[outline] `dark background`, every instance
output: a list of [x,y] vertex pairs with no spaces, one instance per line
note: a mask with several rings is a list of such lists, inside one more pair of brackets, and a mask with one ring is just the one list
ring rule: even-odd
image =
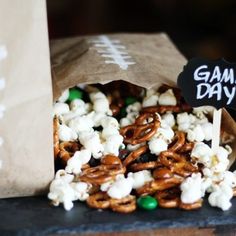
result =
[[[188,59],[192,57],[202,57],[210,59],[215,59],[224,58],[231,62],[236,62],[236,0],[47,0],[48,15],[49,33],[50,39],[74,36],[78,35],[107,33],[118,32],[144,32],[148,33],[161,32],[166,32],[179,49]],[[228,109],[232,116],[236,119],[236,111]]]

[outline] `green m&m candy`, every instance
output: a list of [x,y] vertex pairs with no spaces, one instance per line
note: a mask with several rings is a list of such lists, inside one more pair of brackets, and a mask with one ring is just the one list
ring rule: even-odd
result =
[[74,100],[75,99],[82,99],[83,93],[82,91],[76,88],[72,88],[70,89],[69,90],[69,96],[68,101],[70,102]]
[[136,102],[138,100],[134,97],[127,97],[125,100],[125,105],[127,106],[132,104]]
[[158,203],[156,199],[150,196],[142,196],[144,197],[139,197],[137,201],[137,204],[139,208],[146,210],[151,210],[155,209],[158,205]]

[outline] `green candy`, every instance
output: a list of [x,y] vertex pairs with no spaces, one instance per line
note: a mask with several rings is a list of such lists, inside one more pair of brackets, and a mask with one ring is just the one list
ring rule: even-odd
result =
[[145,210],[151,210],[155,209],[158,205],[158,203],[156,199],[150,196],[146,196],[138,198],[137,203],[138,207]]
[[82,99],[83,94],[82,91],[78,90],[80,89],[75,88],[71,88],[70,90],[69,88],[69,96],[68,101],[70,102],[74,100],[75,99]]
[[125,105],[127,106],[132,104],[136,102],[138,100],[134,97],[127,97],[125,100]]

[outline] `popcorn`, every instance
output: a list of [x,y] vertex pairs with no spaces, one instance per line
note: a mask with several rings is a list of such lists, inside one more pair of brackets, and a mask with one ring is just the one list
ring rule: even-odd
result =
[[88,192],[91,187],[89,184],[82,182],[76,182],[78,183],[72,182],[75,176],[66,173],[64,170],[59,170],[56,174],[55,179],[51,182],[50,187],[50,191],[48,195],[48,199],[52,200],[52,204],[57,207],[61,202],[63,205],[65,210],[70,211],[73,207],[73,201],[79,200],[83,201],[86,200],[89,195]]
[[187,131],[190,127],[191,123],[191,119],[187,112],[183,112],[185,113],[179,113],[177,116],[177,118],[178,130],[183,131]]
[[115,118],[107,116],[105,117],[101,120],[101,124],[103,128],[108,128],[119,129],[119,124],[118,122]]
[[59,116],[67,113],[71,110],[70,109],[68,105],[69,104],[58,102],[54,104],[53,110],[53,114]]
[[133,185],[134,179],[130,177],[125,178],[123,175],[118,175],[116,178],[115,182],[111,184],[111,185],[108,190],[107,193],[111,198],[119,199],[123,198],[127,196],[131,193]]
[[142,105],[144,107],[154,106],[157,105],[159,96],[157,95],[159,94],[153,94],[153,95],[145,97],[143,100]]
[[79,116],[83,115],[87,113],[88,106],[86,106],[85,102],[83,100],[79,99],[73,99],[75,100],[71,101],[70,105],[70,109],[73,111]]
[[204,140],[208,141],[212,140],[213,128],[213,124],[209,122],[208,122],[201,124],[201,127],[203,131],[205,138],[204,136]]
[[143,186],[144,184],[153,180],[153,178],[151,174],[151,171],[147,170],[142,170],[144,171],[141,171],[133,173],[132,172],[128,173],[128,178],[133,178],[134,182],[133,183],[133,189],[137,189]]
[[130,119],[126,117],[124,119],[123,117],[120,121],[120,126],[123,127],[124,127],[133,123],[135,121]]
[[91,151],[92,155],[95,159],[99,159],[102,157],[104,149],[103,145],[102,145],[100,140],[99,133],[96,131],[92,131],[86,131],[80,132],[79,136],[79,140],[80,142],[84,147],[86,149]]
[[117,129],[110,127],[105,127],[107,128],[103,128],[101,136],[105,139],[109,137],[110,136],[115,135],[119,135],[119,133],[118,129]]
[[172,89],[168,89],[167,91],[161,94],[160,93],[159,100],[159,104],[165,106],[175,106],[177,105],[177,101]]
[[91,117],[85,115],[83,116],[79,116],[71,120],[68,125],[71,129],[75,131],[78,135],[82,132],[87,131],[91,131],[94,125],[94,123],[91,118]]
[[75,131],[74,131],[70,128],[67,126],[63,124],[61,125],[59,125],[58,133],[59,137],[59,140],[64,141],[62,142],[67,141],[73,141],[77,139],[78,137]]
[[159,138],[163,139],[166,143],[170,143],[171,141],[174,137],[174,132],[171,127],[167,125],[167,123],[163,120],[161,120],[161,125],[157,130],[154,136],[152,137],[155,138]]
[[89,197],[89,193],[87,192],[91,189],[91,185],[87,183],[83,182],[72,182],[70,185],[71,187],[74,191],[74,195],[76,200],[84,201]]
[[138,114],[142,107],[140,102],[135,102],[135,103],[128,105],[126,109],[127,113],[134,113]]
[[191,175],[192,176],[187,178],[181,183],[180,188],[182,192],[181,193],[181,201],[186,204],[191,204],[199,200],[202,196],[201,184],[202,182],[201,175],[200,173],[194,174],[194,173]]
[[81,171],[81,169],[82,165],[87,164],[91,158],[91,152],[89,150],[83,149],[85,150],[77,151],[76,151],[74,155],[67,161],[67,165],[65,169],[67,173],[79,174]]
[[104,153],[105,155],[108,154],[114,154],[112,155],[118,156],[119,154],[119,150],[122,145],[123,141],[123,136],[119,134],[113,134],[115,135],[111,135],[107,137],[106,141],[103,145],[104,149]]
[[189,129],[187,132],[187,137],[188,141],[192,142],[197,141],[195,142],[200,142],[204,140],[205,139],[205,135],[203,130],[201,126],[199,125],[195,125],[197,126],[193,127],[193,129]]
[[76,200],[74,191],[70,184],[72,182],[73,178],[74,177],[68,174],[64,172],[66,171],[59,170],[56,174],[56,175],[55,179],[51,182],[50,187],[50,191],[48,195],[48,197],[51,201],[52,199],[52,203],[54,206],[58,206],[61,203],[63,203],[65,210],[71,210],[73,206],[73,202],[72,201]]
[[111,115],[112,115],[112,113],[109,107],[109,102],[105,95],[103,93],[99,92],[95,92],[90,94],[90,98],[93,103],[93,108],[95,112],[100,112],[105,113]]
[[102,125],[101,124],[102,120],[106,118],[107,117],[104,113],[98,112],[100,113],[96,112],[93,111],[91,112],[86,116],[88,117],[92,120],[93,124],[94,127],[98,127]]
[[223,183],[222,183],[215,187],[215,191],[212,192],[209,196],[208,200],[210,205],[214,207],[218,207],[222,209],[224,211],[228,210],[231,206],[232,205],[230,201],[233,196],[233,191],[231,187]]
[[162,123],[164,121],[168,126],[173,127],[175,126],[175,118],[173,114],[169,112],[167,113],[163,115],[162,115],[161,119],[162,117]]
[[155,139],[151,139],[148,143],[149,148],[151,153],[154,154],[159,155],[162,151],[166,151],[168,149],[168,145],[166,141],[165,141],[161,138],[153,138]]

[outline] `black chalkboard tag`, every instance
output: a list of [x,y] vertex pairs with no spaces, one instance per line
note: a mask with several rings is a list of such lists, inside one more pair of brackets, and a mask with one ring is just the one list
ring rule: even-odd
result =
[[179,74],[177,82],[178,87],[182,90],[182,94],[188,104],[189,104],[193,107],[196,107],[206,105],[214,106],[217,110],[218,109],[225,107],[236,109],[236,63],[230,63],[223,59],[217,60],[210,60],[199,58],[193,58],[184,66],[183,71]]

